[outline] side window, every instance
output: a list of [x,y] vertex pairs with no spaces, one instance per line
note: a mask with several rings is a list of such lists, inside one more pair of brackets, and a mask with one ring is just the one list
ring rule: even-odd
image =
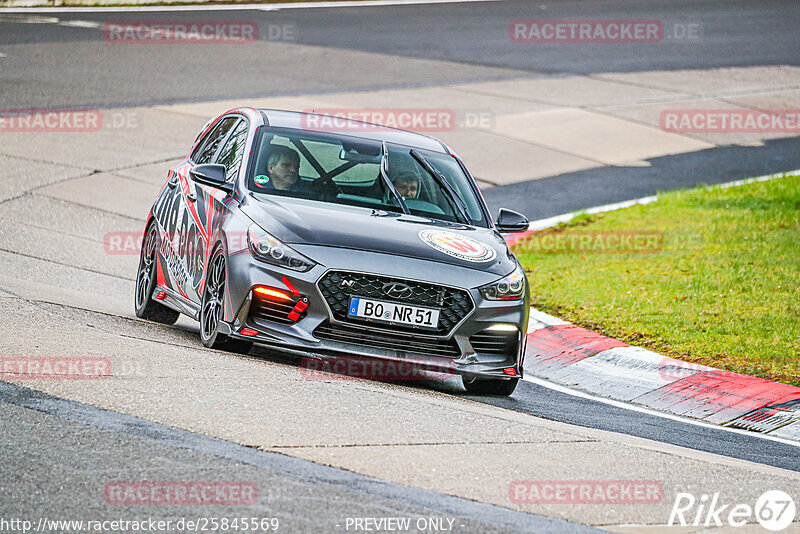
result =
[[234,117],[229,117],[222,120],[213,131],[209,133],[204,141],[192,155],[192,160],[197,164],[203,164],[210,163],[219,145],[225,137],[228,132],[238,119]]
[[244,153],[245,144],[248,131],[248,125],[246,121],[241,120],[236,126],[220,152],[217,163],[225,165],[227,172],[226,176],[228,181],[232,179],[237,175]]

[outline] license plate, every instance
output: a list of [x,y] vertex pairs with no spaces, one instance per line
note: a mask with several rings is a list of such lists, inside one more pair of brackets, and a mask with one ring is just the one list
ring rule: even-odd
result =
[[359,297],[351,297],[347,316],[370,319],[382,322],[411,325],[420,327],[433,329],[437,328],[440,310],[436,309],[426,308],[372,300]]

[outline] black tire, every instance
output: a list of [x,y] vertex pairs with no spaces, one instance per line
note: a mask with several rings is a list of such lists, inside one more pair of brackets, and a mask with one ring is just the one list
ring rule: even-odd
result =
[[137,275],[134,299],[136,317],[168,325],[174,324],[178,320],[180,313],[152,299],[153,293],[156,286],[156,270],[157,266],[156,257],[159,241],[159,236],[154,222],[147,227],[140,255],[140,260]]
[[221,245],[213,253],[209,262],[201,303],[200,318],[200,334],[203,345],[209,348],[247,354],[252,347],[253,343],[248,341],[236,339],[219,332],[219,326],[224,308],[226,269],[226,258]]
[[462,375],[462,382],[465,389],[472,394],[499,396],[510,396],[518,385],[519,378],[514,378],[506,380],[500,379],[488,379],[468,378]]

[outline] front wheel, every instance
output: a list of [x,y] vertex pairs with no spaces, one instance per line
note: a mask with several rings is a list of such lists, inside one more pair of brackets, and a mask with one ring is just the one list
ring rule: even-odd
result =
[[515,378],[506,380],[498,379],[492,379],[468,378],[462,375],[462,383],[467,392],[474,394],[498,396],[510,396],[517,386],[519,379]]
[[155,223],[151,223],[147,228],[140,255],[140,260],[137,275],[135,293],[135,312],[137,317],[156,322],[169,325],[173,324],[178,320],[180,313],[152,299],[156,284],[157,255],[159,240],[160,238]]
[[226,259],[222,248],[218,248],[212,256],[208,266],[206,280],[201,304],[200,323],[200,334],[203,345],[209,348],[244,353],[248,353],[253,343],[232,338],[219,332],[219,326],[223,316],[226,281]]

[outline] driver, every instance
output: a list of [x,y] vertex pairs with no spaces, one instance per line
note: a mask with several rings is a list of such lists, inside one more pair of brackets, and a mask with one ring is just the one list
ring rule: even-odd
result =
[[268,177],[256,177],[256,185],[261,188],[298,193],[309,193],[310,189],[299,177],[300,156],[294,149],[281,145],[276,145],[269,155],[267,163],[267,171]]
[[393,180],[393,184],[398,193],[406,199],[417,199],[419,192],[419,177],[415,174],[406,172],[399,175]]

